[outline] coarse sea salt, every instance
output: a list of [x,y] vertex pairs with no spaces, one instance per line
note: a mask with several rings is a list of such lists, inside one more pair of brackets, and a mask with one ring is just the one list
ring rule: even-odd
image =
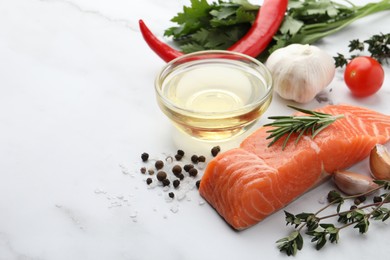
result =
[[171,206],[170,211],[174,213],[177,213],[179,211],[179,207],[176,203],[176,205]]

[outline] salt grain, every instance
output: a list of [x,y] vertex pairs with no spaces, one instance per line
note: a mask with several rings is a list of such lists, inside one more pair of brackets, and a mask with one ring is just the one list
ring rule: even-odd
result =
[[94,193],[95,191],[95,194],[106,194],[106,191],[104,191],[100,189],[95,189]]
[[327,198],[328,197],[324,196],[320,198],[319,198],[318,202],[320,203],[318,204],[323,204],[327,203]]
[[180,210],[179,209],[178,205],[173,205],[174,206],[171,206],[170,210],[172,211],[170,212],[176,213]]
[[132,211],[130,215],[131,218],[136,218],[138,214],[138,212],[136,211]]
[[186,196],[186,193],[182,191],[178,191],[177,193],[176,191],[176,197],[178,201],[179,201],[183,200]]
[[200,206],[205,204],[205,201],[203,200],[199,200],[198,203]]

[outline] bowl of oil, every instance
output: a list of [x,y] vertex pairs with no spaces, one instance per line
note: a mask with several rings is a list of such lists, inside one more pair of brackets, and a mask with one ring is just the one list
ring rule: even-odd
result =
[[157,76],[155,82],[155,88],[158,104],[162,111],[173,123],[179,130],[188,135],[197,139],[215,141],[227,140],[242,134],[252,127],[271,104],[273,88],[271,75],[265,65],[253,58],[243,54],[229,51],[201,51],[184,55],[171,61],[164,66]]

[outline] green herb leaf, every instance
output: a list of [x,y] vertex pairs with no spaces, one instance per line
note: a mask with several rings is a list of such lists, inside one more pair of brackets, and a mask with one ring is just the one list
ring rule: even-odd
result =
[[[359,230],[359,234],[368,232],[370,220],[380,220],[385,221],[390,218],[390,209],[384,207],[384,203],[390,203],[390,192],[382,194],[383,199],[378,199],[378,195],[373,198],[374,203],[365,205],[359,207],[355,206],[345,211],[341,211],[341,207],[347,199],[355,202],[356,198],[362,199],[362,197],[382,189],[388,191],[390,187],[390,181],[377,180],[376,182],[379,186],[373,190],[369,191],[365,194],[361,194],[354,196],[343,197],[337,191],[333,190],[328,193],[328,204],[315,213],[308,213],[304,212],[296,215],[285,211],[287,224],[295,225],[295,230],[290,233],[290,235],[277,241],[279,250],[289,255],[295,255],[303,246],[303,240],[301,235],[302,229],[307,228],[305,234],[311,238],[311,242],[315,244],[315,248],[318,250],[322,249],[328,242],[337,244],[340,238],[339,234],[341,230],[351,226]],[[337,213],[321,216],[319,215],[326,209],[337,204]],[[338,217],[338,223],[343,224],[340,226],[336,226],[332,223],[323,223],[323,220]]]
[[[364,51],[367,45],[367,51],[370,53],[371,57],[377,60],[381,63],[387,62],[390,57],[390,33],[386,34],[378,34],[371,36],[368,40],[361,41],[357,39],[351,40],[348,46],[350,48],[349,51],[350,53],[356,51],[360,52]],[[348,63],[348,60],[351,60],[359,54],[354,54],[347,58],[343,54],[338,54],[338,56],[334,57],[335,61],[336,67],[342,67]]]
[[276,240],[277,246],[281,252],[285,252],[288,256],[295,255],[296,255],[297,251],[302,249],[303,247],[303,239],[299,231],[293,231],[289,236],[278,240],[277,242]]
[[300,108],[292,106],[288,106],[291,108],[303,113],[307,114],[307,116],[279,116],[267,117],[272,120],[273,118],[274,122],[263,125],[266,126],[270,126],[274,127],[266,132],[271,134],[266,139],[273,139],[268,146],[272,146],[276,142],[283,137],[286,137],[282,145],[282,150],[284,150],[290,137],[295,133],[299,135],[296,138],[296,144],[303,134],[310,134],[312,138],[313,138],[323,130],[335,121],[344,115],[333,115]]
[[[191,5],[183,7],[183,12],[179,13],[170,20],[178,25],[170,28],[165,31],[165,36],[173,36],[173,39],[184,52],[188,52],[213,48],[226,49],[237,41],[247,33],[257,14],[259,6],[253,5],[247,0],[233,0],[213,2],[209,3],[205,0],[191,0]],[[274,40],[268,45],[268,51],[262,54],[259,59],[266,59],[271,52],[275,50],[286,46],[292,43],[311,44],[329,35],[339,31],[355,21],[371,14],[386,10],[390,10],[390,0],[385,0],[360,6],[354,5],[349,0],[344,0],[345,4],[341,4],[340,1],[322,0],[289,0],[288,9],[283,22],[278,31],[274,36]],[[378,58],[381,62],[387,59],[389,50],[381,47],[389,40],[388,34],[379,38],[368,39],[365,43],[371,45],[372,55]],[[211,37],[206,40],[201,42],[192,36],[200,29],[213,31],[213,35],[220,35],[222,39],[216,39],[216,37]],[[228,43],[221,45],[225,36],[231,36]],[[378,46],[378,40],[383,43]]]

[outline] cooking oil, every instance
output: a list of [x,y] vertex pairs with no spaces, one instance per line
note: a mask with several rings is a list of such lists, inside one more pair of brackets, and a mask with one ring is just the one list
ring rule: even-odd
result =
[[178,128],[194,137],[209,140],[218,140],[230,138],[244,131],[252,125],[268,107],[271,101],[271,85],[259,72],[259,68],[234,59],[222,60],[214,59],[208,60],[200,59],[179,65],[165,77],[159,90],[160,94],[159,104],[163,111],[175,124]]

